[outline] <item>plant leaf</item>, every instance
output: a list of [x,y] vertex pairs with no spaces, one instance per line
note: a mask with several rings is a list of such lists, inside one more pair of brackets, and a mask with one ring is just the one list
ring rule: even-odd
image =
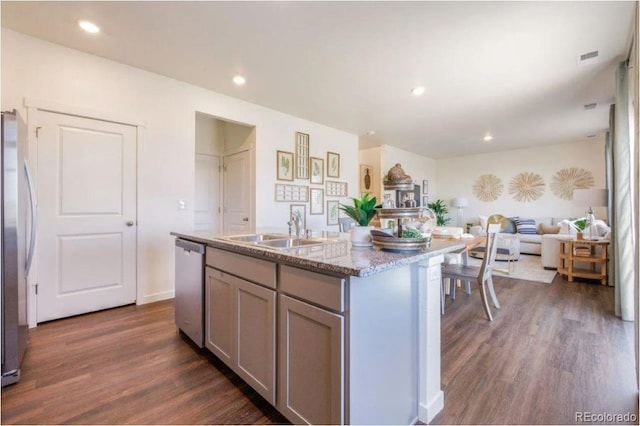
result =
[[345,212],[345,214],[353,219],[361,226],[368,226],[371,221],[376,214],[376,197],[370,198],[368,193],[364,193],[362,199],[352,198],[353,202],[353,206],[341,204],[340,209]]

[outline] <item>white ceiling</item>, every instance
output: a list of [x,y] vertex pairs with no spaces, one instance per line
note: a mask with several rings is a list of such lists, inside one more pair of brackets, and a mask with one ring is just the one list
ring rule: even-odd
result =
[[[594,133],[601,137],[608,124],[608,105],[613,102],[615,65],[627,57],[635,2],[193,2],[1,2],[3,27],[190,83],[362,136],[361,147],[389,144],[434,158],[438,158],[583,140]],[[78,19],[90,19],[102,28],[100,35],[89,35],[78,28]],[[597,62],[579,66],[577,56],[595,50],[600,52]],[[230,79],[238,73],[247,77],[247,85],[236,87]],[[413,97],[411,89],[422,84],[427,89],[423,97]],[[490,144],[481,140],[487,131],[496,137]],[[584,104],[598,102],[594,110],[584,110]],[[365,135],[370,129],[376,132],[374,136]]]

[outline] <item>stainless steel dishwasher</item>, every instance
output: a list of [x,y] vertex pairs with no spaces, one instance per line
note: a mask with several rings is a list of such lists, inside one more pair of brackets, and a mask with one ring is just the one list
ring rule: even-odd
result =
[[184,332],[198,347],[204,347],[204,299],[203,295],[204,279],[204,265],[205,245],[178,238],[175,243],[175,322],[178,328]]

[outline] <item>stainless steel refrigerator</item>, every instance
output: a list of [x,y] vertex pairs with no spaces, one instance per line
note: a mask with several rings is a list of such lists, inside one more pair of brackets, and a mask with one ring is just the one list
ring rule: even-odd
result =
[[1,124],[1,177],[2,181],[1,188],[2,194],[1,217],[2,221],[1,232],[2,239],[1,262],[1,306],[2,335],[1,339],[2,373],[1,387],[15,383],[19,380],[21,363],[28,343],[27,282],[35,240],[35,206],[33,190],[26,157],[26,125],[17,112],[12,112],[3,112]]

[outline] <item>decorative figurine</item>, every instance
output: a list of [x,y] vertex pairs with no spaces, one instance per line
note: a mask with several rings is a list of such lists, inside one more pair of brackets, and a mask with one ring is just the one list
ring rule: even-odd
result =
[[387,173],[388,181],[392,183],[409,183],[413,182],[413,181],[410,175],[406,174],[402,168],[400,163],[396,163]]

